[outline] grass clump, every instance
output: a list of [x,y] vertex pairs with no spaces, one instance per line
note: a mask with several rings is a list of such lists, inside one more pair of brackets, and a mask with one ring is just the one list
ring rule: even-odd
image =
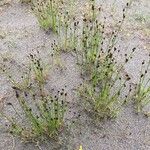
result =
[[58,32],[58,25],[60,13],[59,13],[61,9],[63,4],[63,0],[48,0],[44,1],[36,1],[32,3],[32,9],[35,13],[35,15],[36,15],[40,25],[43,29],[47,30],[52,29],[52,31],[57,32]]
[[[39,100],[34,94],[36,93],[31,93],[34,95],[28,95],[27,92],[22,92],[17,89],[16,89],[13,87],[15,90],[15,94],[18,101],[24,113],[30,127],[24,127],[24,125],[19,125],[19,123],[13,118],[11,122],[12,123],[10,131],[11,133],[16,134],[20,136],[25,140],[30,140],[41,137],[45,136],[45,135],[51,138],[56,136],[59,132],[62,126],[63,126],[63,122],[65,110],[65,108],[63,100],[62,101],[58,100],[58,97],[44,96],[42,95],[41,94]],[[34,102],[32,107],[36,107],[36,108],[35,112],[31,107],[31,104],[28,103],[26,99],[29,97],[30,96],[32,101]],[[12,106],[14,108],[13,104],[12,103],[8,103],[8,105]],[[27,133],[26,134],[26,135],[23,134]]]
[[130,88],[128,92],[127,90],[127,95],[123,95],[122,93],[126,90],[127,85],[130,78],[128,74],[124,75],[121,72],[123,68],[126,64],[127,59],[130,60],[129,58],[133,53],[132,51],[132,53],[125,57],[125,61],[120,66],[116,64],[115,59],[111,56],[110,58],[110,54],[112,55],[112,53],[108,53],[109,54],[105,56],[105,61],[97,67],[97,68],[92,75],[91,78],[85,80],[85,82],[81,88],[80,93],[82,97],[85,101],[86,110],[90,111],[97,118],[103,119],[106,118],[115,118],[118,114],[120,111],[122,107],[127,101],[130,96],[132,90],[130,85]]
[[[137,113],[138,113],[142,112],[144,107],[149,104],[150,100],[150,78],[148,77],[148,73],[150,65],[150,54],[149,56],[149,60],[147,66],[145,61],[142,62],[141,72],[140,70],[140,76],[138,84],[136,84],[135,91],[135,97],[134,97],[136,108]],[[146,65],[146,67],[143,66]]]
[[[29,59],[30,57],[30,64],[31,64],[28,70],[30,71],[28,83],[28,85],[25,89],[19,81],[14,81],[18,84],[13,84],[14,82],[11,82],[12,89],[14,90],[15,96],[17,100],[17,106],[15,106],[12,102],[8,102],[7,104],[12,110],[15,114],[15,116],[8,116],[7,113],[3,112],[0,113],[2,117],[3,117],[8,121],[9,121],[11,126],[9,130],[10,130],[11,133],[21,137],[22,139],[26,141],[30,141],[38,139],[42,139],[45,137],[54,138],[52,137],[56,138],[59,133],[64,125],[64,115],[66,110],[66,106],[65,101],[67,94],[63,89],[55,94],[49,91],[46,86],[46,80],[44,77],[44,68],[42,64],[42,60],[34,54],[30,54]],[[22,75],[22,81],[26,81],[26,77],[25,79]],[[6,70],[7,69],[3,70],[4,74],[5,74]],[[9,77],[10,81],[13,77]]]
[[130,86],[130,88],[127,95],[123,95],[123,91],[126,89],[128,81],[130,80],[129,74],[123,75],[122,72],[124,67],[130,60],[136,48],[132,49],[131,53],[124,55],[124,61],[120,64],[117,63],[117,57],[120,53],[120,50],[116,47],[116,43],[118,35],[122,27],[125,17],[127,4],[125,8],[123,9],[123,13],[122,20],[117,23],[117,28],[112,31],[109,38],[106,43],[105,30],[106,30],[105,26],[105,22],[106,18],[104,18],[104,22],[103,24],[98,21],[97,15],[95,15],[95,7],[92,3],[93,18],[89,20],[85,17],[83,19],[82,44],[82,50],[81,60],[82,58],[81,66],[83,70],[82,75],[86,76],[85,77],[85,83],[81,89],[80,94],[85,101],[86,110],[88,110],[97,118],[103,119],[106,118],[112,118],[116,117],[118,113],[121,109],[123,105],[128,99],[132,90]]

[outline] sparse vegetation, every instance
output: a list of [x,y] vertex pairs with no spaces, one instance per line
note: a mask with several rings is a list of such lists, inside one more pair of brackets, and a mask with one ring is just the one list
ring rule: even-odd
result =
[[[115,47],[116,43],[117,36],[121,29],[121,27],[125,18],[125,9],[123,9],[123,16],[122,20],[118,24],[118,28],[112,32],[108,43],[105,42],[105,24],[101,25],[101,23],[97,20],[98,18],[95,14],[95,7],[93,4],[92,7],[93,17],[90,23],[85,16],[83,20],[83,35],[82,40],[83,44],[82,51],[83,49],[82,56],[82,64],[83,70],[86,74],[87,81],[85,83],[82,87],[80,93],[83,99],[85,99],[86,104],[83,106],[87,106],[86,110],[88,110],[95,116],[101,119],[106,118],[112,118],[116,117],[122,106],[130,94],[131,90],[130,88],[128,95],[126,95],[125,99],[121,98],[122,93],[126,86],[126,82],[131,79],[127,73],[125,81],[121,76],[121,72],[124,67],[132,57],[135,50],[133,47],[131,54],[125,54],[125,59],[123,63],[118,65],[115,57],[119,54],[120,50]],[[107,45],[106,48],[104,48],[104,45]],[[126,8],[129,5],[127,4]]]
[[[150,78],[148,77],[148,73],[150,65],[150,54],[149,56],[149,60],[147,64],[145,61],[142,62],[142,65],[140,73],[140,77],[138,83],[137,85],[136,83],[135,92],[135,96],[134,100],[135,98],[136,109],[137,113],[138,113],[142,112],[144,107],[148,105],[150,102]],[[146,66],[144,66],[145,64],[146,63]]]
[[[19,112],[18,112],[16,107],[13,103],[9,102],[8,101],[7,105],[13,108],[17,118],[19,115],[19,118],[23,121],[23,116],[24,115],[28,123],[24,124],[17,121],[15,117],[8,116],[8,115],[1,112],[1,116],[8,120],[11,124],[10,132],[21,137],[23,140],[28,141],[33,140],[37,138],[41,138],[42,139],[44,135],[49,137],[51,138],[56,136],[64,125],[64,114],[66,110],[65,98],[67,95],[63,89],[57,93],[53,96],[54,93],[50,93],[50,92],[46,90],[45,84],[46,80],[44,77],[44,71],[45,71],[42,65],[42,61],[40,57],[39,59],[35,54],[30,54],[29,56],[31,64],[29,68],[29,72],[27,72],[27,78],[25,73],[21,77],[22,81],[15,81],[12,77],[11,75],[8,75],[10,81],[12,85],[12,89],[13,89],[17,100],[19,105],[19,107],[21,107],[22,112]],[[2,68],[3,73],[6,74],[6,72],[7,68]]]

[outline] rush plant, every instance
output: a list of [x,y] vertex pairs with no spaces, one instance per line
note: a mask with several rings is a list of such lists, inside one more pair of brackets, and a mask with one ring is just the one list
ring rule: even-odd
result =
[[[9,79],[11,83],[12,88],[14,91],[15,95],[18,105],[16,106],[11,102],[7,102],[7,107],[11,107],[12,111],[14,111],[14,112],[16,116],[8,116],[6,112],[2,112],[0,113],[3,118],[10,122],[11,126],[9,130],[11,133],[21,137],[22,139],[26,141],[30,141],[38,139],[42,139],[43,137],[47,137],[52,138],[57,136],[61,130],[64,124],[64,116],[66,109],[66,105],[65,101],[67,94],[63,88],[61,91],[55,92],[55,94],[52,92],[48,92],[48,90],[45,83],[46,79],[44,77],[44,70],[42,64],[42,60],[34,54],[30,54],[29,57],[30,62],[29,69],[30,73],[28,77],[28,81],[26,78],[22,77],[22,81],[12,81],[12,76],[9,75]],[[28,83],[26,89],[22,83],[26,82]],[[5,75],[5,70],[3,70],[3,71]],[[20,111],[18,111],[18,108],[20,108]],[[16,118],[19,117],[19,120]]]
[[[125,102],[127,102],[128,99],[131,95],[132,88],[131,85],[126,95],[121,94],[125,91],[125,90],[127,86],[130,79],[129,75],[128,74],[124,75],[123,76],[121,72],[123,68],[126,64],[132,57],[131,57],[133,53],[136,49],[134,47],[132,51],[128,56],[125,54],[125,61],[120,65],[116,65],[114,57],[113,59],[113,54],[110,53],[104,57],[106,57],[105,64],[104,62],[96,68],[95,73],[94,72],[92,78],[86,79],[84,83],[81,87],[79,91],[80,91],[81,98],[86,100],[85,101],[84,106],[86,106],[86,110],[90,111],[94,116],[95,117],[100,119],[109,118],[113,118],[117,116]],[[111,57],[109,56],[112,55]]]
[[148,72],[150,68],[150,54],[149,56],[149,60],[147,64],[146,63],[145,61],[142,62],[142,66],[141,68],[139,81],[137,85],[136,84],[135,92],[135,96],[134,100],[135,98],[136,109],[137,113],[138,113],[142,112],[144,107],[150,103],[150,79],[148,75]]
[[118,113],[121,109],[124,103],[129,97],[132,90],[130,86],[130,88],[127,96],[125,94],[123,99],[122,94],[125,89],[130,78],[127,73],[125,76],[123,80],[122,71],[124,67],[129,61],[132,57],[136,48],[132,49],[131,53],[125,55],[123,63],[119,64],[117,62],[117,57],[121,51],[116,47],[116,42],[118,35],[120,31],[125,18],[125,14],[127,5],[123,10],[122,20],[118,22],[117,28],[111,32],[110,37],[106,43],[105,34],[105,17],[102,25],[98,20],[95,14],[96,10],[96,6],[92,4],[92,8],[93,16],[91,20],[87,20],[86,15],[83,19],[82,44],[82,63],[81,67],[83,67],[83,71],[82,75],[85,76],[85,83],[80,90],[80,94],[85,101],[86,110],[89,110],[96,117],[101,119],[106,118],[111,118],[116,117]]
[[59,1],[61,0],[47,0],[45,1],[37,1],[33,2],[32,6],[32,10],[35,12],[35,16],[36,15],[40,25],[43,29],[47,30],[52,29],[52,31],[56,32],[57,33],[59,29],[58,30],[59,25],[59,21],[60,11],[62,7],[63,3],[63,0]]

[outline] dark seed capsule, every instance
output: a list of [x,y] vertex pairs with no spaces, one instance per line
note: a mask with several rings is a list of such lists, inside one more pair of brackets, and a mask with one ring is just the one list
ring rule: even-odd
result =
[[13,131],[10,131],[10,134],[13,134]]
[[125,18],[125,14],[123,14],[123,18]]
[[141,74],[141,78],[145,75]]
[[41,73],[43,70],[43,68],[40,68]]
[[16,97],[17,98],[19,98],[19,94],[17,90],[15,91]]
[[27,92],[24,92],[25,97],[29,96],[28,95]]
[[29,109],[30,113],[32,110],[30,107]]
[[17,90],[18,90],[20,89],[14,86],[12,86],[12,89]]
[[56,117],[55,120],[58,120],[58,117]]
[[34,58],[32,54],[30,54],[31,59],[33,59]]
[[118,48],[114,47],[114,51],[118,50],[116,49]]
[[145,63],[145,61],[143,61],[142,64],[143,66]]
[[129,81],[131,78],[128,76],[126,80]]
[[65,93],[61,92],[60,95],[63,95]]
[[61,100],[62,106],[64,104],[63,100],[62,102]]
[[126,59],[125,61],[127,64],[128,60],[128,59]]
[[33,96],[33,99],[35,99],[35,94],[31,95]]
[[85,23],[87,21],[85,17],[83,20]]
[[132,50],[133,53],[136,49],[135,46]]
[[9,102],[8,104],[7,102],[7,105],[11,105],[13,104]]
[[112,56],[112,53],[110,53],[109,58],[112,58],[113,54]]

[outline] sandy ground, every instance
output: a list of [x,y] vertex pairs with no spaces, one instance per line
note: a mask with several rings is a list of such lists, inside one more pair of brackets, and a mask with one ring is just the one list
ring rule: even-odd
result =
[[[0,150],[34,150],[38,149],[47,150],[55,150],[59,149],[64,150],[76,150],[81,143],[83,146],[83,150],[150,150],[150,120],[142,115],[136,115],[133,107],[131,104],[127,107],[126,107],[115,121],[108,121],[94,125],[93,122],[87,114],[83,112],[78,101],[74,90],[81,82],[79,70],[75,63],[75,58],[70,54],[62,54],[62,63],[65,69],[61,70],[59,68],[55,68],[50,75],[50,86],[58,90],[65,87],[67,92],[69,93],[67,99],[71,104],[66,117],[67,120],[74,119],[80,114],[81,116],[71,130],[69,134],[65,133],[59,140],[63,139],[62,146],[59,148],[55,142],[49,142],[45,144],[40,143],[39,146],[33,143],[24,144],[17,138],[5,132],[3,128],[0,128]],[[42,29],[40,29],[36,18],[27,5],[23,4],[23,5],[16,1],[12,1],[10,4],[0,7],[0,53],[11,59],[18,64],[26,63],[26,56],[33,50],[39,50],[45,59],[48,60],[50,56],[51,50],[50,51],[51,42],[54,36],[51,32],[48,36]],[[129,45],[129,49],[135,46],[139,46],[134,58],[126,67],[124,71],[129,73],[131,75],[133,84],[137,82],[138,74],[140,66],[142,60],[147,58],[148,51],[150,51],[150,20],[148,16],[150,8],[150,2],[147,0],[141,2],[137,0],[134,3],[127,22],[123,29],[123,32],[121,36],[121,49],[124,51]],[[9,101],[15,103],[14,95],[6,79],[0,75],[0,107],[2,108],[5,103]],[[125,1],[120,2],[118,6],[113,10],[117,10],[122,7]],[[105,4],[106,6],[111,5],[111,1],[107,0]],[[7,110],[10,115],[12,112],[8,107]],[[0,123],[4,123],[1,119]],[[116,0],[115,4],[118,4]],[[100,1],[101,4],[103,1]]]

